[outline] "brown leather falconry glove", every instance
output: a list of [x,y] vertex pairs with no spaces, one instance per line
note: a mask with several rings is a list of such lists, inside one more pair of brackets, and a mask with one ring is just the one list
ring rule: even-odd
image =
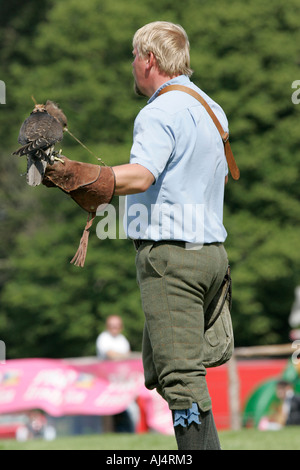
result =
[[44,178],[42,182],[46,187],[57,187],[66,193],[81,207],[89,213],[87,223],[82,236],[79,247],[74,257],[71,262],[78,266],[83,267],[85,262],[88,242],[89,232],[96,214],[97,208],[101,205],[103,207],[110,203],[115,191],[115,176],[111,167],[73,161],[64,156],[60,156],[60,159],[53,164],[47,166]]

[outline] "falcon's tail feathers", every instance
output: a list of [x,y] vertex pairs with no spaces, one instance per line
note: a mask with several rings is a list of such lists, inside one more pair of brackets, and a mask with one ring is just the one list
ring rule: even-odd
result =
[[30,157],[28,157],[27,168],[27,181],[28,185],[33,186],[35,186],[40,185],[44,177],[45,171],[47,164],[47,162],[42,160],[35,160]]
[[39,138],[35,140],[30,142],[16,150],[13,154],[13,155],[17,155],[22,156],[27,155],[31,153],[35,153],[35,156],[39,157],[43,155],[42,147],[46,148],[51,144],[44,138]]

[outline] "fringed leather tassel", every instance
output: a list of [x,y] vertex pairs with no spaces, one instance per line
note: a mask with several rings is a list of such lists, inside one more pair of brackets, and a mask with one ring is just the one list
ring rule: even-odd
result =
[[87,222],[82,236],[80,242],[78,249],[75,255],[71,261],[69,262],[72,264],[79,267],[84,267],[87,251],[89,235],[89,231],[93,223],[94,219],[96,215],[96,212],[92,212],[94,213],[89,213],[88,216]]

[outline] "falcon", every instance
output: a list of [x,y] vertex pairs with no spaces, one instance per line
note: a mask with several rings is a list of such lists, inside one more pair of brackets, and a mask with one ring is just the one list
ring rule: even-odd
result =
[[53,164],[55,160],[61,160],[58,156],[58,152],[55,152],[55,144],[59,142],[63,139],[63,134],[67,129],[67,118],[63,112],[55,102],[47,100],[46,104],[35,104],[34,108],[29,117],[23,123],[19,132],[18,141],[22,146],[13,153],[14,155],[27,156],[27,183],[31,186],[37,186],[42,182],[48,163]]

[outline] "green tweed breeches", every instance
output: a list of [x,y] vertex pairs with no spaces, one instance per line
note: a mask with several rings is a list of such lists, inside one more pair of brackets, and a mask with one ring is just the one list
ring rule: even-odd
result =
[[206,370],[203,364],[203,341],[205,312],[206,308],[218,290],[223,280],[228,264],[227,254],[223,244],[219,243],[205,245],[200,249],[190,250],[185,248],[185,242],[148,242],[141,244],[136,256],[137,278],[141,294],[142,305],[145,316],[145,323],[143,337],[143,362],[145,378],[145,384],[148,389],[156,389],[168,403],[170,410],[190,408],[195,401],[202,411],[207,411],[212,407],[206,381]]

